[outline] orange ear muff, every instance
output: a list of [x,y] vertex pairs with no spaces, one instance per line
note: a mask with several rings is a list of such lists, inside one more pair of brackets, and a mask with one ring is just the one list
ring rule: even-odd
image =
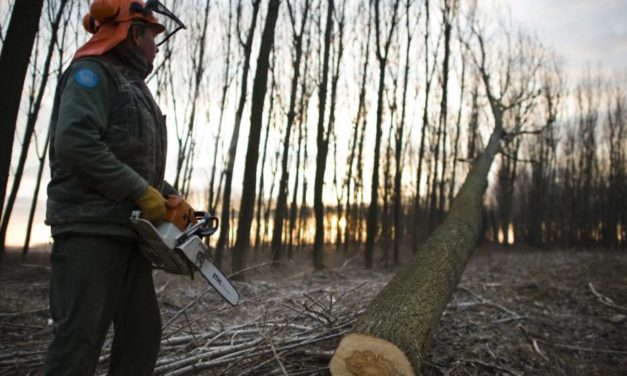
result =
[[97,31],[98,25],[97,26],[96,21],[94,18],[91,14],[86,14],[83,18],[82,22],[84,29],[88,32],[94,35]]
[[110,21],[116,18],[119,12],[119,6],[114,5],[111,0],[95,0],[90,6],[90,13],[97,22],[104,23]]

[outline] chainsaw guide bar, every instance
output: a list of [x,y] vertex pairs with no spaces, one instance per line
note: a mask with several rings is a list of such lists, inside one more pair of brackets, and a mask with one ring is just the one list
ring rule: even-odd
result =
[[[218,224],[217,218],[211,217],[203,212],[195,212],[201,217],[197,222],[189,224],[183,232],[171,222],[164,221],[156,227],[151,222],[141,218],[141,211],[133,211],[130,220],[133,227],[139,235],[140,249],[154,267],[173,274],[188,275],[193,279],[194,271],[198,271],[209,284],[231,305],[236,305],[239,300],[239,294],[229,280],[211,261],[209,248],[203,243],[201,237],[211,235],[217,230]],[[210,222],[214,222],[214,226],[210,227]]]

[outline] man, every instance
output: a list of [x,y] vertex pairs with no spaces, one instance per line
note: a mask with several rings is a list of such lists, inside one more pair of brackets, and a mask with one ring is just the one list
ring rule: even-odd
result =
[[114,332],[109,369],[111,375],[148,375],[152,373],[158,354],[161,332],[160,316],[152,279],[152,266],[141,253],[129,220],[132,210],[141,209],[145,218],[155,223],[159,223],[165,214],[165,195],[177,193],[164,179],[166,147],[165,119],[144,82],[151,70],[158,49],[155,39],[167,30],[155,17],[154,11],[184,25],[157,1],[95,0],[83,22],[85,29],[95,35],[75,53],[72,63],[59,81],[55,96],[51,126],[50,164],[52,177],[48,187],[46,223],[50,225],[54,240],[51,258],[50,305],[54,326],[54,337],[49,347],[45,364],[45,375],[93,375],[108,328],[113,322]]

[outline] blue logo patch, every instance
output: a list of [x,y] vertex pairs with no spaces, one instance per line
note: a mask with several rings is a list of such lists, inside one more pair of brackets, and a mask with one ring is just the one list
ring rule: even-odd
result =
[[96,87],[99,82],[99,77],[91,69],[83,68],[77,72],[74,76],[75,81],[79,86],[90,89]]

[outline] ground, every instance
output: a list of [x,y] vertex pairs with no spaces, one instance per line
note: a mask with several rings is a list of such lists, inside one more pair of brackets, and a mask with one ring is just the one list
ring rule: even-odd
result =
[[[620,375],[627,373],[627,255],[626,251],[589,250],[585,251],[561,250],[541,251],[518,246],[507,248],[485,245],[475,251],[451,300],[429,349],[421,373],[427,375],[494,375]],[[283,264],[278,271],[264,264],[248,272],[246,282],[235,282],[242,297],[240,305],[233,308],[222,302],[200,277],[190,281],[182,277],[155,272],[156,287],[161,305],[164,333],[156,374],[251,375],[325,375],[330,357],[339,340],[368,303],[393,275],[393,269],[364,270],[361,257],[328,256],[326,260],[329,267],[325,272],[302,271],[301,263],[308,265],[309,258]],[[16,254],[6,254],[0,274],[0,375],[23,375],[40,374],[46,347],[52,333],[47,309],[48,269],[46,254],[35,254],[23,263]],[[107,340],[99,369],[104,375],[108,357]]]

